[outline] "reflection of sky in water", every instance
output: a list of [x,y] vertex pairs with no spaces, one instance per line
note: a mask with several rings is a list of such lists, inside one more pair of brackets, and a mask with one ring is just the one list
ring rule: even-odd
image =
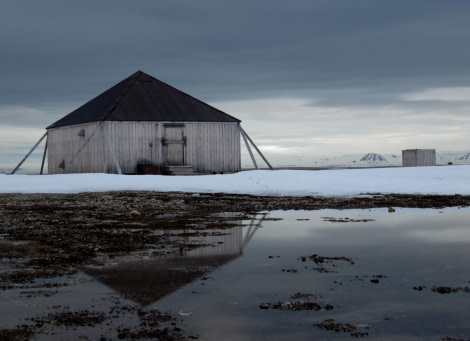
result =
[[[277,221],[271,221],[263,226],[270,231],[262,235],[263,241],[274,239],[280,239],[284,240],[304,238],[313,238],[317,241],[322,241],[337,245],[345,244],[349,245],[354,244],[358,245],[375,243],[412,242],[427,241],[448,242],[470,241],[470,235],[469,224],[461,217],[468,215],[468,211],[464,209],[450,209],[441,210],[428,210],[396,209],[396,213],[389,213],[387,209],[367,210],[349,210],[293,211],[286,216],[286,212],[278,211],[271,212],[269,218],[284,218]],[[326,221],[331,218],[348,218],[354,221],[346,223]],[[356,222],[353,220],[370,220],[374,220],[367,222]]]
[[[155,303],[155,308],[187,311],[193,314],[183,318],[187,328],[198,333],[206,340],[272,340],[351,339],[349,334],[323,331],[312,324],[331,318],[343,323],[366,324],[370,327],[369,339],[395,340],[398,334],[405,339],[423,340],[457,336],[470,338],[470,293],[462,292],[444,295],[431,291],[432,286],[470,287],[470,229],[468,225],[470,209],[419,210],[398,208],[395,213],[388,213],[387,209],[362,210],[280,211],[271,212],[267,218],[282,218],[264,221],[243,251],[243,255],[210,274],[209,279],[195,282]],[[299,311],[261,310],[259,304],[292,301],[291,295],[298,292],[316,295],[320,301],[335,306],[335,310]],[[340,261],[335,262],[334,272],[321,273],[313,269],[317,266],[313,261],[302,262],[299,258],[313,254],[329,257],[350,257],[355,261],[354,266]],[[330,220],[347,218],[352,221],[346,223],[326,221],[326,217]],[[412,289],[419,286],[424,287],[421,291]],[[372,283],[371,279],[378,279],[380,283]]]
[[[181,312],[182,329],[205,340],[351,340],[350,334],[323,331],[313,325],[332,318],[341,323],[362,324],[370,328],[366,340],[441,340],[445,337],[470,339],[470,292],[462,291],[444,295],[432,291],[433,285],[455,288],[470,288],[470,208],[422,209],[398,209],[390,214],[387,209],[356,210],[276,211],[265,214],[266,221],[261,213],[252,220],[243,221],[243,226],[194,233],[194,229],[161,231],[182,246],[181,252],[158,257],[127,255],[122,258],[102,259],[104,265],[87,267],[75,277],[46,280],[70,282],[68,286],[52,290],[49,298],[40,293],[49,289],[13,289],[0,292],[0,317],[4,326],[13,326],[40,312],[48,312],[54,307],[111,311],[117,302],[134,307],[156,308],[164,312]],[[99,339],[101,335],[112,335],[120,325],[134,326],[140,323],[134,312],[122,312],[120,317],[93,327],[65,331],[57,338],[74,339],[86,334],[90,339]],[[304,311],[261,310],[260,304],[299,301],[291,296],[297,293],[311,294],[315,302],[332,305],[334,310]],[[354,260],[354,265],[339,260],[324,264],[328,272],[317,272],[318,265],[307,258],[314,254],[326,257],[346,257]],[[159,286],[162,281],[170,283],[166,292]],[[199,276],[199,268],[212,272]],[[47,340],[49,335],[42,335],[36,340]],[[193,281],[191,270],[195,272],[197,280]],[[200,249],[188,246],[203,245]],[[182,273],[188,276],[172,277]],[[4,261],[4,267],[12,266]]]

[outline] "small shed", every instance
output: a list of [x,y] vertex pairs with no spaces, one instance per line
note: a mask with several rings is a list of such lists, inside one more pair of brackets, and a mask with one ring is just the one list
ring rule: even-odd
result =
[[167,170],[190,169],[190,172],[205,173],[237,172],[241,170],[240,137],[244,132],[240,125],[241,121],[141,71],[138,71],[46,128],[47,134],[48,173],[87,173],[96,172],[132,174],[137,172],[139,167],[147,165]]
[[436,166],[436,149],[408,149],[406,150],[402,150],[402,166],[406,167],[423,166]]

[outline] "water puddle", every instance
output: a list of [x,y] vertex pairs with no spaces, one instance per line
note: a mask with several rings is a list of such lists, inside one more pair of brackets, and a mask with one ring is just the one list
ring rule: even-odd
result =
[[0,313],[1,327],[14,329],[21,325],[35,327],[35,340],[58,339],[157,339],[156,330],[171,329],[176,340],[181,327],[181,335],[198,337],[202,340],[342,340],[360,337],[372,340],[395,340],[399,338],[410,340],[470,340],[470,225],[470,208],[447,208],[442,210],[400,209],[390,212],[386,209],[360,210],[278,211],[259,214],[250,219],[226,216],[234,225],[211,229],[160,230],[179,245],[179,253],[141,253],[110,257],[103,255],[70,276],[45,279],[41,282],[18,284],[0,291]]
[[384,210],[327,210],[311,212],[271,212],[260,227],[243,236],[250,241],[244,244],[243,255],[211,273],[210,280],[194,282],[154,304],[156,308],[192,312],[184,320],[185,329],[193,331],[205,340],[254,340],[259,339],[282,340],[296,340],[349,339],[353,337],[366,337],[370,339],[395,340],[399,337],[410,340],[470,339],[470,328],[468,323],[470,316],[470,213],[469,209],[421,210],[411,209],[398,209],[393,213]]

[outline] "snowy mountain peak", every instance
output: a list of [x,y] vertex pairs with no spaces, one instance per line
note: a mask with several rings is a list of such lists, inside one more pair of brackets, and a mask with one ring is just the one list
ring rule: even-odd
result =
[[362,162],[366,162],[370,163],[375,162],[383,162],[388,161],[382,155],[375,153],[367,153],[359,160]]

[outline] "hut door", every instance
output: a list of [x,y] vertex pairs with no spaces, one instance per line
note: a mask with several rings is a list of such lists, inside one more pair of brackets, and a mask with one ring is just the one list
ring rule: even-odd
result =
[[164,127],[164,134],[163,143],[165,163],[168,165],[185,165],[184,155],[184,151],[186,143],[186,139],[184,135],[184,125],[169,125]]

